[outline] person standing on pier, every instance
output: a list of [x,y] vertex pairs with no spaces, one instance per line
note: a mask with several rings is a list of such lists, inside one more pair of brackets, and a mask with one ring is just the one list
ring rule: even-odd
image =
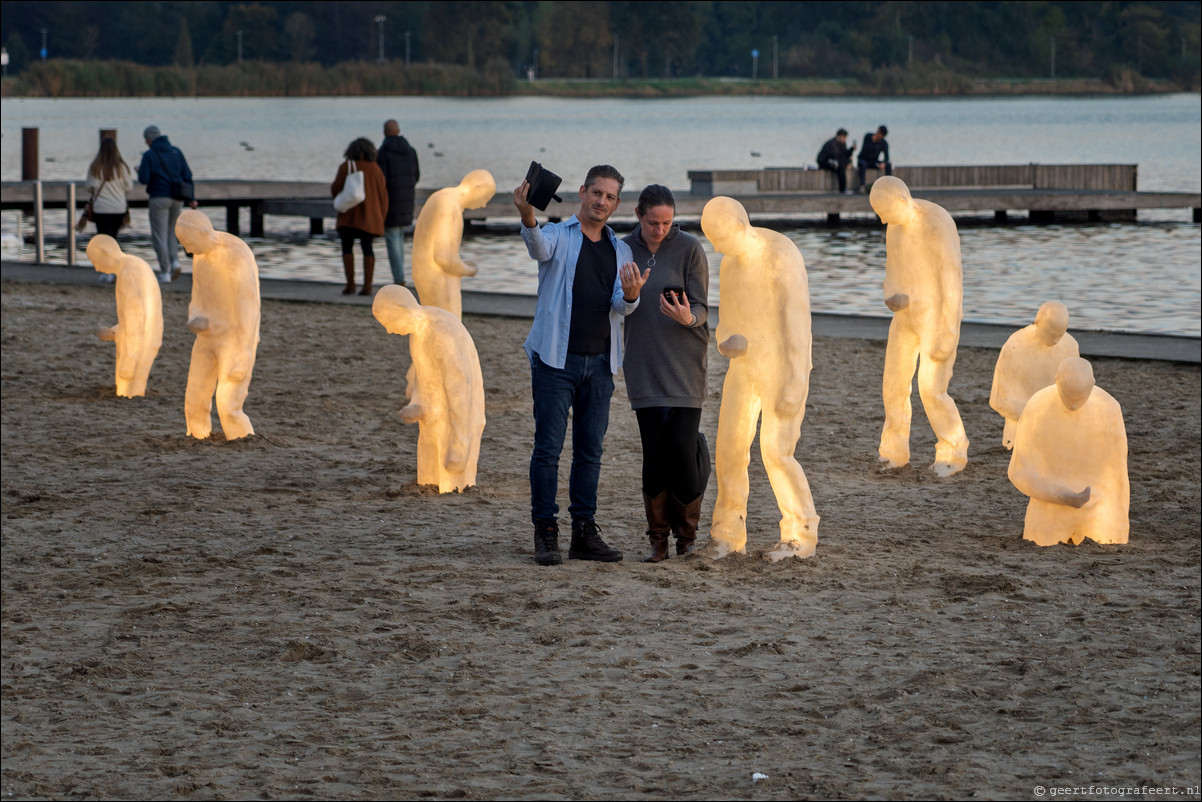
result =
[[837,179],[839,192],[847,195],[847,168],[850,164],[852,155],[855,150],[855,142],[848,148],[847,143],[848,130],[839,128],[835,137],[824,143],[817,156],[818,169],[833,172]]
[[886,138],[888,131],[885,125],[880,125],[875,134],[866,132],[857,162],[859,186],[858,191],[862,194],[867,192],[866,179],[866,169],[883,169],[885,176],[892,176],[892,164],[890,160],[888,144]]
[[175,227],[185,202],[193,209],[198,205],[194,198],[180,196],[182,187],[191,187],[194,178],[182,151],[170,143],[157,126],[151,125],[144,130],[144,138],[150,149],[144,153],[138,171],[138,182],[146,186],[152,240],[158,263],[160,282],[167,283],[179,276],[181,271],[178,254],[178,241],[175,234]]
[[594,520],[603,447],[614,384],[613,376],[622,365],[622,319],[638,307],[640,293],[651,271],[640,272],[629,247],[605,224],[619,206],[624,177],[610,165],[592,167],[579,191],[580,210],[566,221],[539,226],[529,198],[530,182],[524,181],[514,192],[514,202],[521,216],[521,233],[530,256],[538,262],[538,295],[532,328],[523,346],[531,365],[535,441],[530,464],[531,503],[536,563],[555,566],[562,562],[558,542],[557,504],[558,466],[571,410],[573,451],[569,487],[572,533],[569,559],[618,562],[623,553],[606,545]]
[[358,138],[349,144],[335,179],[331,186],[331,197],[337,197],[346,184],[351,165],[363,175],[364,199],[348,209],[337,213],[336,228],[340,236],[342,257],[346,282],[342,294],[349,295],[355,292],[354,242],[358,239],[363,259],[364,282],[359,295],[371,296],[375,259],[372,245],[374,237],[384,235],[389,202],[384,176],[377,164],[378,153],[374,145],[367,138]]
[[397,120],[391,119],[384,123],[384,139],[378,151],[377,164],[384,176],[388,197],[388,210],[385,220],[384,239],[394,284],[404,285],[404,240],[405,228],[412,224],[415,202],[415,187],[420,177],[419,161],[416,151],[401,134]]

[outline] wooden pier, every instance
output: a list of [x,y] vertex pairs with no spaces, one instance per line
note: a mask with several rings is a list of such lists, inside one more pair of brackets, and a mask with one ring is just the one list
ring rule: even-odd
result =
[[[1013,213],[1025,214],[1031,222],[1134,220],[1139,209],[1192,209],[1194,222],[1202,222],[1202,192],[1138,192],[1135,165],[1033,165],[896,167],[893,174],[908,184],[914,196],[935,202],[954,214],[992,212],[1000,222]],[[705,203],[716,194],[735,197],[754,219],[786,220],[805,215],[825,215],[827,224],[838,225],[842,214],[872,215],[867,194],[842,195],[832,191],[832,173],[800,168],[768,168],[756,170],[714,170],[690,172],[690,190],[675,192],[679,217],[699,218]],[[308,217],[311,235],[323,233],[325,221],[336,218],[327,182],[216,179],[195,181],[197,199],[201,206],[226,208],[226,231],[240,235],[240,209],[250,209],[250,237],[262,237],[266,215]],[[0,209],[35,213],[35,181],[0,183]],[[466,220],[517,219],[509,188],[502,188],[485,207],[463,213]],[[42,209],[66,209],[69,181],[42,181]],[[564,203],[552,203],[544,214],[551,219],[567,218],[577,210],[575,194],[568,191]],[[634,197],[628,186],[626,201],[615,216],[617,220],[633,219]],[[138,185],[128,196],[131,207],[146,207],[145,187]],[[82,182],[75,182],[76,208],[82,209],[89,194]],[[418,188],[416,202],[418,209],[434,190]],[[78,211],[68,214],[73,224]]]

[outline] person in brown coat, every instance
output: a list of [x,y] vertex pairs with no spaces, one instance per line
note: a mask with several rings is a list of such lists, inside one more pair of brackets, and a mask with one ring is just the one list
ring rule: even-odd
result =
[[377,150],[367,138],[358,138],[350,143],[344,155],[346,160],[341,164],[331,188],[331,196],[335,197],[342,191],[348,174],[348,161],[354,161],[357,170],[363,173],[366,196],[362,202],[337,215],[336,227],[340,237],[346,284],[342,294],[355,293],[353,244],[355,240],[359,240],[364,263],[364,280],[360,295],[371,296],[375,259],[372,247],[373,237],[384,235],[388,201],[385,178],[377,163]]

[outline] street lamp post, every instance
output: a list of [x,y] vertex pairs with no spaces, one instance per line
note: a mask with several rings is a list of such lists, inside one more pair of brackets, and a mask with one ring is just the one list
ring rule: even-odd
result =
[[373,20],[378,24],[379,56],[377,60],[381,63],[385,63],[383,32],[383,24],[387,18],[383,15],[376,15]]
[[47,58],[48,53],[47,44],[48,28],[41,28],[42,44],[40,52],[40,56],[43,63]]
[[411,35],[410,31],[405,31],[404,38],[405,36],[405,63],[406,67],[410,66],[410,41]]
[[772,36],[773,42],[773,79],[779,79],[778,64],[778,35]]
[[613,74],[615,80],[619,77],[619,36],[615,34],[614,37]]
[[759,53],[758,49],[753,49],[751,52],[753,65],[752,76],[752,81],[757,80],[758,72],[758,59]]
[[240,65],[243,59],[243,31],[239,30],[237,33],[237,60]]

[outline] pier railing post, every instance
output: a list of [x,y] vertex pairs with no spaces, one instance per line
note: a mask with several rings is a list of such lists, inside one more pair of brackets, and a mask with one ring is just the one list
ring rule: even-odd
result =
[[67,266],[74,266],[76,262],[76,227],[75,223],[76,199],[76,188],[73,181],[68,183],[67,188],[66,216],[67,228]]
[[38,136],[39,128],[22,128],[22,181],[37,181],[39,177],[38,170]]
[[43,264],[45,260],[44,230],[43,187],[41,181],[36,181],[34,187],[35,245],[35,259],[37,264]]

